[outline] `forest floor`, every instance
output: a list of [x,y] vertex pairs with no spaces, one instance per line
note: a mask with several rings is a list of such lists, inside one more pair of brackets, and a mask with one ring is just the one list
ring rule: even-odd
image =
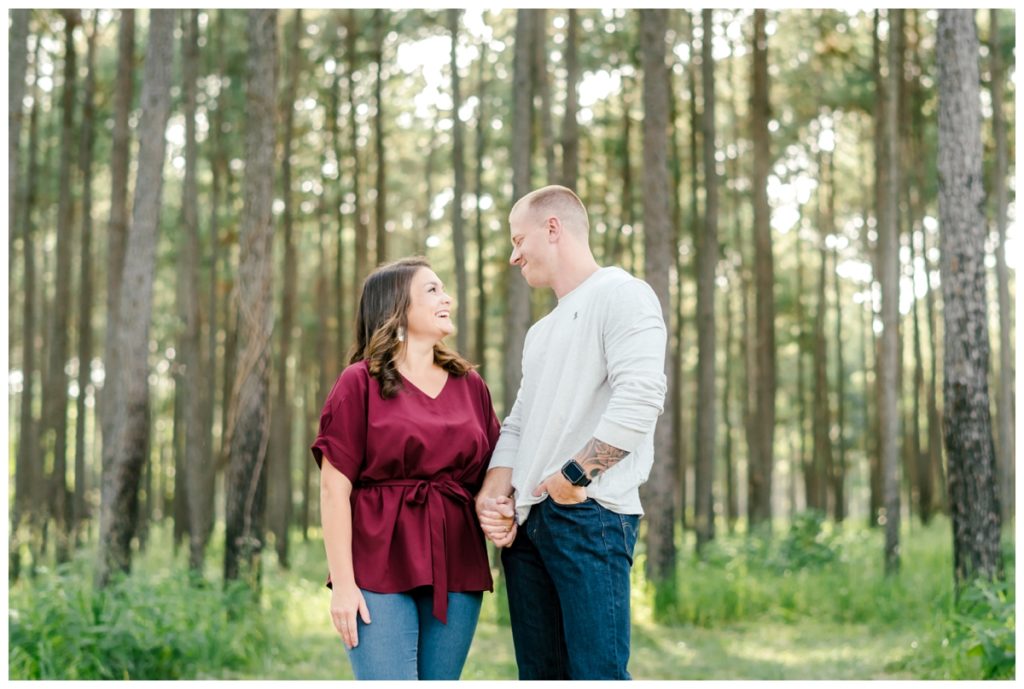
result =
[[[635,591],[630,672],[635,680],[824,680],[922,679],[921,675],[905,668],[914,666],[914,655],[921,651],[942,652],[933,647],[943,642],[933,631],[925,632],[916,615],[908,615],[904,622],[839,623],[824,617],[798,616],[784,621],[773,615],[710,626],[656,623],[652,618],[649,599]],[[322,568],[322,546],[318,542],[300,546],[302,560],[312,565],[316,576],[298,572],[305,564],[283,574],[270,562],[266,581],[287,582],[270,603],[272,616],[277,614],[284,645],[267,653],[257,671],[209,675],[210,679],[352,679],[344,648],[328,617],[329,592],[316,577]],[[507,605],[497,594],[485,595],[481,616],[462,678],[469,680],[517,679],[512,633],[498,607]]]
[[[638,680],[835,680],[974,679],[1014,676],[1015,668],[1014,550],[1011,524],[1004,546],[1008,582],[981,592],[988,602],[967,615],[952,603],[950,528],[947,518],[903,531],[903,567],[896,577],[885,576],[882,565],[882,533],[855,525],[837,527],[811,519],[800,520],[768,540],[725,534],[700,558],[694,557],[691,534],[680,543],[676,597],[669,607],[656,608],[658,593],[645,579],[642,540],[633,570],[631,675]],[[221,586],[223,532],[217,528],[207,555],[203,585],[196,587],[187,576],[187,546],[173,547],[169,522],[153,527],[146,549],[136,556],[132,575],[102,595],[91,587],[94,549],[84,547],[69,564],[11,582],[9,592],[10,678],[125,679],[132,678],[334,680],[353,678],[345,650],[329,619],[323,546],[314,530],[307,541],[293,534],[289,569],[281,568],[270,543],[264,553],[261,592],[256,606]],[[500,593],[485,594],[480,620],[462,678],[469,680],[512,680],[518,677],[506,606]]]
[[[866,625],[841,625],[804,620],[796,623],[757,622],[731,625],[718,629],[634,623],[629,670],[634,680],[821,680],[916,679],[910,672],[885,669],[910,654],[919,635],[910,629],[874,631]],[[321,596],[314,609],[300,615],[295,608],[290,611],[295,617],[288,622],[289,645],[265,656],[260,671],[208,676],[212,679],[284,679],[334,680],[353,678],[344,648],[326,616],[327,596]],[[466,680],[515,679],[517,675],[510,627],[498,623],[486,609],[478,627],[462,677]]]

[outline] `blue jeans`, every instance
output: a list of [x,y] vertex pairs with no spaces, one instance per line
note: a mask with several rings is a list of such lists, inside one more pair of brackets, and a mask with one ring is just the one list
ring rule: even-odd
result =
[[502,550],[502,561],[506,575],[512,631],[520,680],[631,679],[627,669],[630,650],[630,572],[640,516],[616,514],[590,499],[576,505],[560,505],[549,498],[534,506],[511,546]]
[[372,622],[367,626],[357,615],[358,645],[347,651],[356,680],[456,680],[460,677],[477,623],[482,599],[482,592],[448,592],[448,624],[442,623],[432,615],[432,588],[424,587],[409,592],[385,594],[362,590]]

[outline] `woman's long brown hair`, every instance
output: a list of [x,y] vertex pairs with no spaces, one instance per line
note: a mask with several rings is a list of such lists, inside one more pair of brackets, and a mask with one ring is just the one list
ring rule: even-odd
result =
[[[407,329],[407,314],[411,301],[411,285],[413,275],[422,268],[430,268],[429,262],[424,257],[409,257],[378,267],[364,281],[356,318],[356,340],[349,359],[350,364],[365,360],[370,374],[378,381],[383,399],[394,397],[403,386],[395,361],[403,343],[398,338],[399,328]],[[434,345],[434,362],[453,375],[462,376],[474,368],[472,364],[441,342]]]

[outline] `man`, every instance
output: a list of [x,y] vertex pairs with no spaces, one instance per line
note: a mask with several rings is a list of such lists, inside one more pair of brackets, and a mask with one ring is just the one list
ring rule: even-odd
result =
[[653,462],[653,432],[666,392],[664,365],[666,330],[658,299],[649,285],[618,268],[598,266],[589,248],[587,211],[575,193],[562,186],[548,186],[527,194],[515,204],[509,216],[513,252],[510,259],[532,288],[551,287],[559,300],[555,309],[531,327],[525,339],[520,390],[503,425],[476,508],[485,532],[502,550],[519,679],[629,679],[630,623],[630,569],[642,509],[637,488],[646,480]]

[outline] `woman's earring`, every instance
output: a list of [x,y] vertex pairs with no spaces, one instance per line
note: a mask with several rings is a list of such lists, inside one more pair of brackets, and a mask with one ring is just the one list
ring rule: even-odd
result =
[[404,342],[405,338],[405,329],[403,326],[399,326],[397,332],[397,338],[399,342]]

